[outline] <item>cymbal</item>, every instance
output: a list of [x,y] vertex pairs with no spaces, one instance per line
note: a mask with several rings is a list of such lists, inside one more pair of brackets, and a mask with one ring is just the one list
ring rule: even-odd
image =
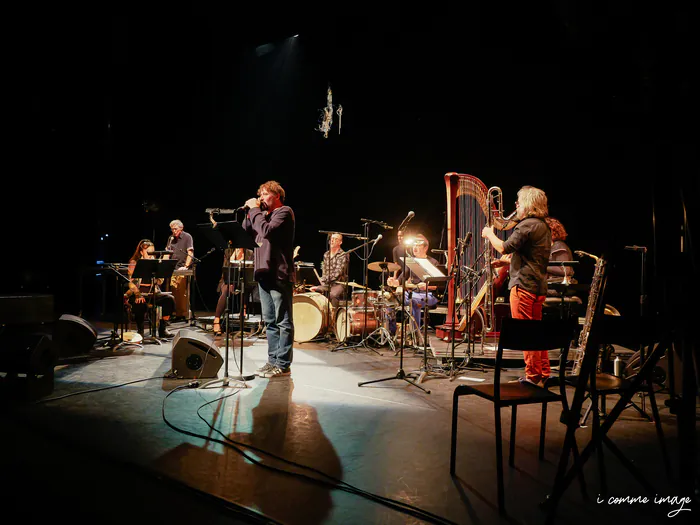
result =
[[358,284],[352,281],[351,282],[347,282],[337,281],[336,284],[346,285],[355,288],[368,289],[370,289],[366,287]]
[[374,271],[381,272],[385,270],[391,272],[398,271],[402,268],[399,265],[392,262],[376,261],[368,264],[368,269]]

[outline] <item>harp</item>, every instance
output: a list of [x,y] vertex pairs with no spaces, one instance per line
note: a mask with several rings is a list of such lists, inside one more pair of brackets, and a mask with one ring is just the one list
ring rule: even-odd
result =
[[[453,317],[459,326],[454,329],[463,332],[466,327],[466,302],[471,290],[472,300],[470,306],[472,316],[482,302],[486,302],[485,328],[490,332],[493,315],[493,278],[490,262],[496,253],[487,241],[480,242],[482,228],[491,224],[495,229],[503,231],[513,227],[515,223],[502,218],[502,204],[499,202],[497,207],[493,194],[494,188],[488,189],[480,179],[471,175],[451,172],[444,175],[447,197],[447,258],[448,268],[452,271],[457,260],[456,251],[460,250],[460,262],[462,267],[470,268],[478,277],[472,284],[470,279],[464,279],[459,284],[456,298],[454,285],[448,288],[448,309],[446,323],[442,327],[451,330]],[[474,241],[468,246],[464,246],[464,240],[471,231]],[[496,187],[498,197],[500,200],[500,189]],[[500,237],[506,237],[504,232]]]

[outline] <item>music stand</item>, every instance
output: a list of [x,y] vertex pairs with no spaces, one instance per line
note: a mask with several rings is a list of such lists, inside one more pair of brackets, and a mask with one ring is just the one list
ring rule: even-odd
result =
[[150,301],[151,311],[149,316],[150,322],[150,329],[151,335],[142,341],[143,344],[152,343],[161,344],[160,339],[155,335],[157,329],[155,325],[157,320],[155,300],[156,298],[156,280],[162,278],[163,280],[170,279],[177,264],[177,260],[173,259],[142,259],[137,261],[132,277],[134,279],[150,279]]
[[[243,361],[244,321],[246,281],[246,272],[244,267],[239,274],[242,276],[240,308],[239,314],[240,330],[240,351],[239,374],[236,376],[229,377],[228,372],[228,362],[230,325],[229,314],[229,302],[231,298],[231,294],[227,297],[226,320],[226,338],[225,371],[223,379],[223,386],[228,386],[230,379],[241,381],[253,380],[256,376],[252,374],[246,375],[243,374]],[[225,247],[228,243],[223,239],[227,239],[233,249],[240,248],[244,249],[244,258],[243,265],[245,268],[245,250],[253,250],[259,247],[251,237],[242,227],[240,223],[233,221],[217,222],[217,227]],[[231,281],[230,276],[231,266],[229,265],[227,270],[229,274],[228,277],[229,282]]]
[[[358,387],[368,384],[386,381],[394,379],[398,379],[403,380],[416,387],[424,391],[425,393],[430,394],[430,390],[424,388],[415,382],[410,380],[405,373],[403,369],[403,364],[404,348],[406,336],[405,329],[406,314],[405,307],[405,299],[406,293],[404,288],[401,293],[402,297],[401,307],[402,315],[402,321],[401,326],[402,330],[401,335],[400,358],[400,367],[395,376],[374,380],[362,382],[358,382]],[[406,277],[406,261],[407,257],[401,257],[403,282],[405,283],[409,280]]]
[[425,293],[426,295],[424,307],[424,316],[423,320],[424,324],[424,351],[423,370],[419,377],[418,384],[422,381],[426,374],[430,373],[427,368],[428,338],[427,332],[428,322],[428,297],[430,285],[434,283],[448,283],[452,277],[445,275],[427,259],[408,257],[402,258],[413,274],[420,278],[426,285]]

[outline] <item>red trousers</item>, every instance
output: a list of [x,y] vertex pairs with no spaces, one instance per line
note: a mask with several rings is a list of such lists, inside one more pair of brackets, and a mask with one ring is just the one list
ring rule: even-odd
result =
[[[511,316],[516,319],[525,319],[542,320],[542,310],[546,295],[538,296],[515,285],[510,291],[510,298]],[[525,368],[526,378],[535,383],[545,380],[550,376],[551,372],[548,353],[548,350],[538,350],[534,351],[524,351]]]

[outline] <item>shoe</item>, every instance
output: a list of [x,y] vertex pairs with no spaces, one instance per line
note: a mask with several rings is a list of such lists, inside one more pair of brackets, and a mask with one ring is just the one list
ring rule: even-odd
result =
[[261,377],[264,377],[264,373],[265,373],[275,368],[275,366],[268,362],[261,367],[259,368],[255,371],[255,375],[257,375]]
[[212,329],[214,333],[215,336],[219,336],[223,334],[222,333],[221,327],[219,322],[214,322],[213,325]]
[[291,369],[289,368],[283,369],[279,367],[275,366],[273,368],[263,373],[262,373],[260,377],[271,378],[286,376],[291,375]]
[[161,319],[158,329],[158,337],[163,339],[167,339],[175,337],[174,336],[174,334],[173,334],[167,330],[167,326],[166,321],[162,320]]

